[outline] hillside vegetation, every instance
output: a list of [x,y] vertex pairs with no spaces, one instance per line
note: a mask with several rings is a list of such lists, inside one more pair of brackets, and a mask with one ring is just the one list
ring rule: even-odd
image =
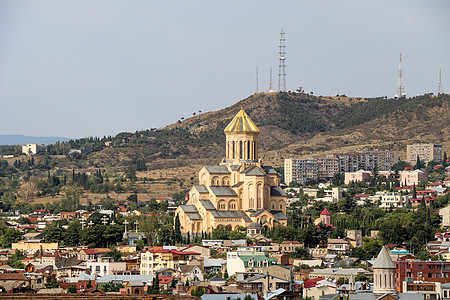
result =
[[[284,158],[296,156],[314,156],[337,152],[346,152],[364,148],[393,149],[403,156],[407,144],[415,142],[432,142],[443,143],[445,152],[450,149],[450,96],[445,94],[437,97],[430,94],[404,99],[331,97],[319,97],[302,93],[273,92],[255,94],[243,100],[244,109],[260,129],[260,156],[268,164],[272,164],[276,167],[282,166]],[[25,174],[36,176],[46,176],[48,170],[69,171],[74,169],[91,173],[98,169],[105,169],[108,173],[123,172],[133,168],[137,171],[158,170],[161,177],[172,178],[177,167],[186,185],[197,180],[195,171],[202,164],[216,163],[224,156],[225,140],[224,129],[241,107],[239,102],[234,105],[218,111],[203,113],[160,129],[153,128],[132,133],[126,132],[117,135],[100,138],[86,138],[53,144],[48,147],[49,154],[42,156],[36,156],[36,162],[32,164],[26,160],[21,163],[15,162],[15,158],[4,160],[0,167],[0,176],[19,177]],[[20,153],[20,146],[0,146],[0,154]],[[68,155],[70,149],[88,149],[90,153]]]

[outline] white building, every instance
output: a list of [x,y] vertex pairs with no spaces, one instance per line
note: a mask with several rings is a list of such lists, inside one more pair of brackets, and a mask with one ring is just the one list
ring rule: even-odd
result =
[[109,257],[100,257],[97,261],[93,261],[87,262],[87,267],[88,267],[90,271],[92,276],[96,276],[96,277],[108,275],[114,275],[115,270],[116,271],[125,271],[126,269],[126,262],[114,262],[113,258]]
[[379,207],[382,208],[388,208],[392,206],[392,207],[399,208],[406,206],[406,204],[408,197],[407,195],[402,195],[398,193],[394,192],[382,192],[384,193],[380,195],[381,199],[381,203]]
[[22,145],[22,153],[29,155],[34,155],[40,152],[45,152],[46,150],[46,146],[44,145],[37,144],[33,144],[29,143],[29,144]]

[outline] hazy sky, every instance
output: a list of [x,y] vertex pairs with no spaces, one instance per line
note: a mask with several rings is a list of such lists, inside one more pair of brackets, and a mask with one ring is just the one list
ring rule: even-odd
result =
[[273,67],[274,86],[277,87],[279,33],[282,27],[286,33],[287,89],[294,90],[300,85],[317,95],[325,95],[341,93],[351,96],[393,96],[396,91],[399,52],[403,54],[405,90],[408,96],[437,91],[438,71],[441,67],[444,91],[450,92],[450,1],[415,0],[393,1],[382,0],[326,1],[228,1],[72,0],[0,0],[0,134],[52,135],[69,137],[100,136],[164,126],[200,110],[204,112],[227,107],[255,92],[255,68],[259,68],[259,91],[267,89],[269,82],[269,68]]

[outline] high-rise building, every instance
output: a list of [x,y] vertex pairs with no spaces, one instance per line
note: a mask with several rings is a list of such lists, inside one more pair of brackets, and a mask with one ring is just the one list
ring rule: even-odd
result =
[[341,154],[332,154],[325,157],[317,158],[285,159],[284,167],[285,177],[285,183],[289,185],[292,182],[303,184],[311,180],[331,180],[336,173],[355,172],[360,170],[371,171],[376,168],[380,171],[388,171],[397,162],[398,158],[392,151],[357,151],[357,152]]
[[443,159],[443,155],[442,144],[422,143],[416,143],[418,144],[407,145],[407,160],[411,165],[415,165],[417,161],[418,156],[422,162],[423,160],[427,165],[430,161],[434,161],[438,163],[442,163]]

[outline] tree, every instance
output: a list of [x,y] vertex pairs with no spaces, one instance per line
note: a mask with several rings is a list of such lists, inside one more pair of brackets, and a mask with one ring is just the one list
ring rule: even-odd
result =
[[198,297],[200,297],[205,294],[204,289],[203,287],[199,286],[197,287],[191,291],[191,296]]
[[181,242],[182,237],[181,234],[181,225],[178,213],[175,218],[174,225],[174,243],[178,243]]
[[77,293],[77,289],[75,285],[71,284],[68,286],[67,292],[70,293]]
[[20,232],[12,228],[8,228],[5,232],[0,238],[0,243],[1,241],[2,248],[11,248],[12,244],[18,242],[20,239],[21,241],[22,236]]
[[75,246],[79,245],[81,228],[81,223],[77,220],[75,220],[70,223],[69,224],[67,230],[63,233],[63,237],[64,245],[69,246]]
[[415,199],[417,198],[417,195],[415,183],[413,185],[412,198]]
[[309,254],[306,248],[302,247],[296,247],[294,251],[290,253],[290,258],[303,259],[311,259],[311,254]]

